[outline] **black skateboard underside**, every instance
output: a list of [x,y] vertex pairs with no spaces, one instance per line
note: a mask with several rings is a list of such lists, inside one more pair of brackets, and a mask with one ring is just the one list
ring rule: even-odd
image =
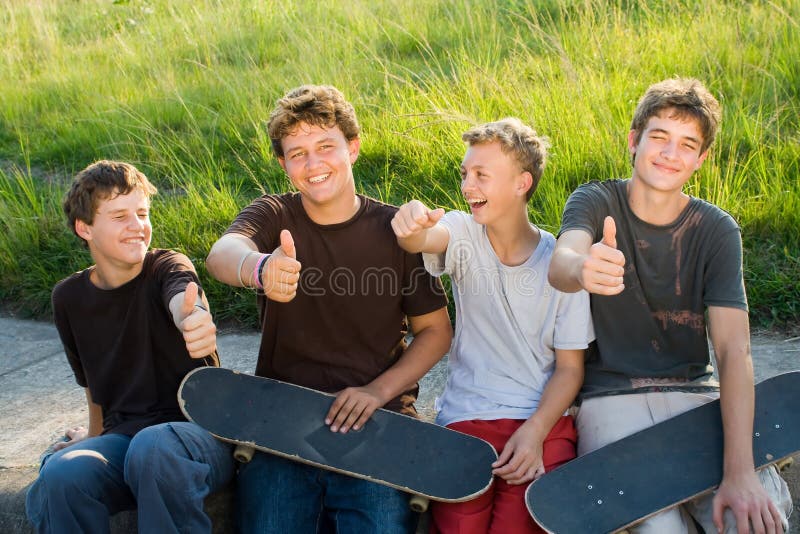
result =
[[[573,460],[540,478],[529,487],[526,496],[528,508],[535,520],[545,529],[562,534],[594,532],[611,532],[715,488],[722,479],[722,456],[723,438],[719,401],[714,401]],[[800,372],[790,372],[771,378],[757,385],[753,443],[755,466],[761,467],[796,453],[800,448]]]
[[497,457],[493,448],[484,441],[425,422],[384,410],[377,410],[362,429],[344,434],[331,432],[323,421],[334,397],[316,391],[273,380],[216,368],[201,368],[187,375],[179,393],[179,400],[186,416],[222,440],[251,444],[256,448],[295,460],[381,483],[439,500],[452,501],[466,500],[485,491],[491,483],[491,464]]

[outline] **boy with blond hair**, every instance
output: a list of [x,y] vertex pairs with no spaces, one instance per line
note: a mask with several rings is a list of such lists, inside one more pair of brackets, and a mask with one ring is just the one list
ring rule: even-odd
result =
[[435,275],[447,274],[451,277],[456,310],[456,332],[448,363],[448,380],[442,397],[437,401],[437,423],[487,440],[500,454],[492,469],[497,478],[489,492],[471,501],[457,504],[434,503],[433,521],[440,532],[479,533],[541,532],[526,511],[524,489],[531,480],[575,457],[575,430],[571,416],[565,415],[582,383],[584,350],[593,337],[586,293],[568,294],[553,290],[547,282],[547,269],[555,243],[555,236],[529,223],[527,205],[542,176],[546,158],[547,142],[516,118],[509,118],[472,128],[461,136],[468,145],[461,167],[461,191],[472,212],[432,210],[416,199],[402,206],[391,223],[401,247],[410,252],[422,252],[427,270]]
[[78,173],[63,203],[69,226],[90,250],[94,265],[59,282],[52,292],[53,318],[78,384],[85,388],[90,426],[68,429],[67,440],[54,446],[55,453],[44,459],[39,476],[27,494],[26,511],[37,532],[108,532],[110,515],[125,509],[137,508],[139,532],[211,532],[211,521],[203,511],[204,497],[225,484],[233,475],[233,462],[230,448],[184,417],[177,403],[177,391],[182,378],[195,367],[218,364],[215,327],[191,261],[184,254],[162,249],[148,250],[151,241],[150,198],[157,191],[143,174],[128,163],[100,160]]
[[[579,454],[584,454],[719,397],[724,431],[723,478],[717,492],[650,518],[632,530],[636,532],[687,532],[693,516],[706,532],[783,532],[792,506],[786,485],[773,466],[756,474],[753,463],[752,442],[754,394],[747,301],[744,287],[740,230],[733,218],[719,207],[684,193],[683,186],[706,159],[720,120],[720,104],[698,80],[674,78],[652,85],[638,103],[627,139],[633,168],[630,179],[584,183],[571,195],[565,207],[560,234],[550,269],[550,282],[561,291],[589,291],[597,340],[588,353],[581,405],[577,418]],[[714,380],[707,338],[711,337],[720,379]]]
[[[263,196],[255,200],[239,214],[225,234],[214,245],[206,262],[210,273],[226,284],[257,289],[263,335],[255,374],[337,394],[327,414],[320,414],[333,432],[360,430],[376,409],[383,407],[413,416],[419,379],[444,355],[452,337],[445,297],[437,281],[425,273],[420,257],[399,249],[389,224],[397,208],[356,193],[352,169],[360,150],[359,126],[352,105],[334,87],[305,85],[292,90],[278,101],[267,126],[277,160],[298,192]],[[415,518],[408,506],[408,495],[399,490],[259,452],[250,462],[241,466],[238,478],[238,514],[243,532],[316,532],[323,523],[338,532],[398,533],[412,531]],[[407,348],[404,340],[409,326],[415,337]]]

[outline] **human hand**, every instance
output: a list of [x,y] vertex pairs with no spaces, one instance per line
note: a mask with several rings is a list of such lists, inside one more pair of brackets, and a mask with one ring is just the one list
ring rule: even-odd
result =
[[617,249],[615,221],[611,216],[607,216],[604,221],[603,238],[600,242],[593,244],[583,264],[580,276],[580,284],[587,292],[603,295],[615,295],[621,293],[625,287],[623,281],[625,258],[622,252]]
[[357,431],[364,425],[375,411],[387,402],[368,386],[347,388],[338,393],[325,419],[325,424],[330,426],[331,431],[345,433],[352,428]]
[[514,432],[507,442],[497,460],[492,464],[493,474],[502,478],[510,485],[521,485],[540,477],[545,472],[543,462],[543,442],[532,429],[523,425]]
[[752,531],[757,534],[771,534],[783,532],[781,517],[775,505],[768,496],[754,471],[749,472],[735,477],[724,476],[713,500],[713,520],[718,532],[724,532],[724,510],[728,507],[735,518],[738,534],[748,534]]
[[183,336],[188,353],[193,358],[202,358],[211,354],[216,350],[216,327],[210,312],[198,306],[197,301],[199,289],[195,282],[189,282],[184,291],[184,295],[180,310],[181,317],[183,317],[178,326]]
[[61,441],[57,442],[52,446],[52,450],[56,452],[65,448],[73,445],[87,438],[88,436],[88,429],[82,426],[77,426],[66,430],[65,433],[66,441]]
[[261,280],[265,295],[272,300],[284,303],[289,302],[295,298],[300,276],[301,264],[297,261],[294,240],[289,230],[283,229],[280,235],[280,244],[266,261],[267,263],[263,270]]
[[432,227],[441,219],[445,212],[443,208],[432,210],[428,209],[420,200],[413,200],[399,207],[391,222],[391,226],[398,238],[407,238],[415,236],[423,231]]

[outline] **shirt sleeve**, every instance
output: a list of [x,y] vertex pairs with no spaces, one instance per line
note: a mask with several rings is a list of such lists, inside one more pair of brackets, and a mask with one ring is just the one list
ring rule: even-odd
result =
[[193,281],[198,284],[199,293],[202,297],[202,288],[194,267],[190,259],[182,253],[164,250],[155,258],[153,266],[154,276],[160,282],[162,301],[166,310],[169,311],[169,303],[174,296],[184,291],[188,283]]
[[85,389],[88,385],[80,358],[72,333],[67,312],[68,306],[66,294],[66,290],[63,282],[55,286],[51,296],[51,299],[54,317],[54,322],[63,346],[69,364],[73,371],[77,384]]
[[449,241],[446,251],[441,254],[423,254],[425,268],[434,276],[448,275],[452,277],[459,272],[459,266],[464,260],[464,253],[474,249],[468,235],[468,220],[471,216],[463,212],[454,210],[446,213],[439,222],[449,233]]
[[608,192],[602,188],[599,182],[591,182],[580,186],[571,194],[566,203],[562,216],[562,221],[558,237],[569,230],[582,230],[590,234],[594,241],[599,241],[598,236],[602,237],[603,221],[609,210],[603,210],[602,206],[607,203]]
[[589,300],[589,295],[586,291],[582,290],[574,293],[560,293],[554,331],[554,349],[573,350],[586,349],[595,338]]
[[279,215],[284,206],[275,196],[265,195],[255,200],[238,214],[225,233],[241,235],[250,239],[255,243],[260,252],[272,252],[279,242],[280,227],[279,220]]
[[706,263],[706,271],[704,275],[704,294],[703,298],[705,306],[716,306],[737,308],[747,311],[748,306],[743,276],[743,254],[740,228],[732,218],[726,214],[716,230],[715,235],[707,241],[712,247]]

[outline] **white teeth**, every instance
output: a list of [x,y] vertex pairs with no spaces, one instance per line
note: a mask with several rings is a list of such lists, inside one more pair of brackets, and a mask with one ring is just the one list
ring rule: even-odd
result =
[[327,179],[330,175],[331,174],[325,174],[323,175],[315,176],[309,178],[309,182],[313,184],[320,183]]
[[479,204],[481,204],[487,202],[486,199],[474,198],[469,198],[471,199],[466,199],[467,202],[472,205]]

